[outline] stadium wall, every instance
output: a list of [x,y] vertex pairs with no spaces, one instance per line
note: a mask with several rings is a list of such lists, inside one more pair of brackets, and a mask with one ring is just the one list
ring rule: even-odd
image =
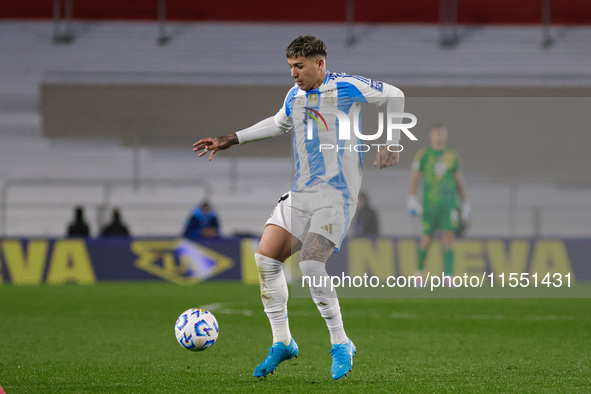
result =
[[[564,184],[591,184],[591,161],[586,144],[588,127],[591,123],[591,88],[521,88],[475,87],[402,87],[406,97],[406,111],[417,116],[418,122],[413,131],[420,141],[416,142],[403,138],[404,151],[399,167],[409,168],[414,153],[427,144],[429,127],[437,122],[447,125],[450,131],[450,146],[460,152],[465,168],[471,172],[498,180],[526,179],[552,181]],[[195,140],[213,135],[223,135],[246,127],[275,114],[289,87],[276,85],[262,86],[198,84],[87,83],[83,82],[51,81],[41,85],[41,109],[44,135],[51,138],[101,138],[118,139],[125,145],[189,148]],[[237,156],[290,156],[291,136],[287,135],[254,144],[249,144],[231,152]],[[377,130],[377,115],[363,115],[365,130]],[[374,160],[369,153],[365,160]]]
[[[197,243],[175,238],[99,239],[0,239],[0,283],[11,283],[16,285],[61,284],[92,284],[98,281],[127,280],[164,280],[183,285],[191,285],[207,279],[242,280],[247,283],[258,283],[258,276],[253,256],[259,240],[234,238],[207,240]],[[455,246],[454,275],[482,275],[492,273],[497,277],[505,272],[507,280],[511,273],[543,276],[559,274],[563,277],[569,274],[571,282],[591,280],[591,238],[542,238],[522,239],[477,238],[459,240]],[[409,276],[416,273],[418,238],[357,238],[345,240],[339,253],[334,254],[328,269],[330,276],[343,274],[353,276],[374,275],[384,280],[389,276]],[[425,263],[425,270],[434,274],[441,273],[443,269],[441,246],[435,241]]]
[[[187,0],[168,0],[167,5],[167,17],[172,20],[205,21],[254,21],[277,22],[345,22],[347,1],[336,2],[328,0],[315,1],[305,0],[298,2],[297,9],[302,10],[312,10],[315,12],[294,12],[292,2],[275,2],[271,3],[267,0],[244,1],[232,0],[221,0],[214,4]],[[498,0],[493,2],[486,0],[465,0],[458,2],[458,21],[462,24],[540,24],[542,19],[542,0],[524,0],[517,2],[510,0]],[[357,22],[366,23],[437,23],[439,14],[439,0],[408,0],[400,1],[378,0],[356,1],[355,16]],[[73,18],[92,20],[98,19],[153,20],[157,18],[157,1],[128,0],[124,2],[113,0],[103,0],[99,2],[91,0],[75,0],[73,10]],[[18,0],[4,3],[0,10],[0,18],[14,18],[29,19],[33,18],[50,19],[53,14],[52,2],[45,0]],[[556,24],[591,24],[591,10],[585,0],[563,0],[559,2],[552,2],[552,22]]]

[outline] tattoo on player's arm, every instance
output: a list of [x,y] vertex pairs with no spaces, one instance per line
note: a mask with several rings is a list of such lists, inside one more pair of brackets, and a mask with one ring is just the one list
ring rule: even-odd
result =
[[301,249],[300,257],[300,261],[314,260],[317,261],[326,262],[332,253],[334,249],[335,245],[329,240],[322,235],[310,232],[306,237],[303,245]]
[[235,133],[225,136],[218,137],[216,138],[220,144],[222,146],[226,145],[230,146],[231,145],[238,144],[239,142],[236,133]]

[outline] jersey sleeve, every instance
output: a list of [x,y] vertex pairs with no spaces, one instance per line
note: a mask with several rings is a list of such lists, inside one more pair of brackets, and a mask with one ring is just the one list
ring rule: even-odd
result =
[[366,102],[372,104],[379,106],[387,104],[391,102],[397,102],[396,107],[398,111],[396,112],[403,112],[404,108],[404,94],[400,89],[384,82],[369,79],[362,77],[356,77],[354,84],[361,93]]
[[[356,101],[369,103],[378,106],[386,105],[388,113],[404,113],[405,100],[404,93],[398,88],[384,82],[374,80],[359,76],[353,76],[350,80],[360,94]],[[396,144],[400,141],[400,130],[396,129],[392,134],[392,138],[387,141],[387,143]],[[403,117],[397,117],[392,119],[393,124],[403,124]]]
[[276,126],[280,128],[284,132],[285,132],[292,128],[293,123],[291,117],[292,103],[299,88],[300,87],[295,86],[288,92],[286,96],[283,104],[279,111],[275,114],[274,119]]

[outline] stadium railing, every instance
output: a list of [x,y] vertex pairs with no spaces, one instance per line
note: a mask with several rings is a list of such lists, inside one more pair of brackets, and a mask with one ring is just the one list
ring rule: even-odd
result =
[[76,38],[72,27],[73,9],[73,0],[53,0],[53,43],[62,43],[67,44],[71,42]]

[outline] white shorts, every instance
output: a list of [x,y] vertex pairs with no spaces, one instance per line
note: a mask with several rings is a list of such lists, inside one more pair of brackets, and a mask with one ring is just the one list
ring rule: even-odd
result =
[[296,238],[303,242],[305,237],[308,232],[320,234],[335,244],[335,251],[338,251],[356,211],[357,200],[344,197],[343,193],[330,186],[322,185],[316,185],[309,190],[302,192],[296,192],[290,191],[282,196],[266,223],[276,225],[285,229]]

